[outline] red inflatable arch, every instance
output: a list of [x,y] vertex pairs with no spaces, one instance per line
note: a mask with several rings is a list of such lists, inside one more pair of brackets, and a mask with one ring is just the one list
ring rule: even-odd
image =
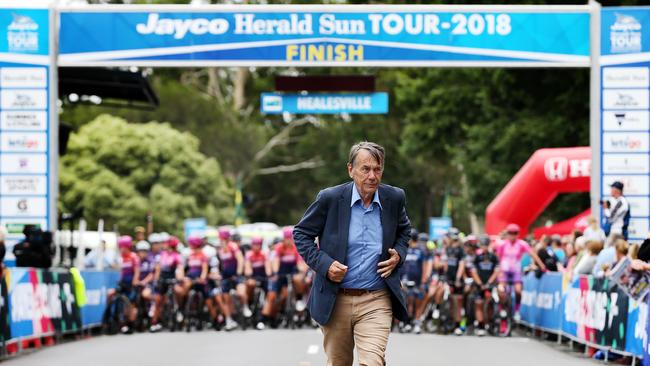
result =
[[522,236],[528,232],[529,226],[555,198],[559,193],[586,192],[590,190],[591,147],[575,147],[573,148],[561,148],[543,149],[536,151],[486,209],[486,232],[491,235],[497,234],[504,229],[508,223],[517,223],[522,229]]

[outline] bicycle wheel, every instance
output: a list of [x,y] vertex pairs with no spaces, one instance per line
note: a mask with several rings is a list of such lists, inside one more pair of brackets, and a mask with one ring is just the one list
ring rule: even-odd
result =
[[183,311],[184,324],[181,324],[181,328],[184,325],[186,332],[191,332],[192,322],[193,302],[194,304],[195,291],[191,289],[187,297],[185,305]]

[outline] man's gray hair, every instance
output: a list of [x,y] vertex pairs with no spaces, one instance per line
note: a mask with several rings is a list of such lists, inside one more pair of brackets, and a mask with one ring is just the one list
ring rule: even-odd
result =
[[348,163],[353,166],[356,158],[358,154],[361,150],[365,150],[377,161],[379,165],[383,168],[384,165],[385,151],[383,147],[373,142],[364,141],[356,144],[351,147],[349,155],[349,159]]

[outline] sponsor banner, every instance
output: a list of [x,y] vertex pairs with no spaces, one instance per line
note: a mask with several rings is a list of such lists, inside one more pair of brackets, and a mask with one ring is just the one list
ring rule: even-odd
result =
[[45,67],[38,67],[34,68],[30,67],[8,67],[0,68],[0,88],[47,88],[47,72]]
[[207,227],[207,220],[204,218],[193,218],[184,220],[184,234],[186,239],[193,235],[197,235],[203,237],[205,236],[205,232]]
[[603,131],[644,131],[646,132],[650,130],[650,113],[647,111],[629,111],[619,110],[617,111],[603,111],[602,113],[603,127],[602,125]]
[[11,322],[9,308],[8,285],[6,276],[5,277],[0,278],[0,340],[3,344],[7,341],[11,339],[11,328],[10,326]]
[[0,220],[0,226],[4,226],[6,228],[8,237],[24,238],[23,229],[25,225],[33,225],[47,231],[47,223],[45,219],[25,218],[4,218]]
[[[49,49],[48,29],[49,25],[49,15],[47,9],[26,9],[12,8],[0,10],[0,39],[7,41],[5,42],[0,42],[0,53],[7,53],[25,55],[48,55]],[[35,58],[32,60],[42,60],[45,64],[47,61],[40,58]]]
[[[642,218],[632,217],[629,224],[628,229],[628,234],[630,239],[642,240],[647,238],[648,234],[650,231],[650,220],[647,218]],[[630,211],[632,215],[637,216],[648,216],[648,212],[647,208],[643,211],[638,212]]]
[[631,153],[646,152],[650,151],[650,135],[646,133],[607,132],[604,132],[602,140],[603,145],[602,148],[604,152],[629,152]]
[[603,178],[602,195],[605,197],[611,195],[611,184],[616,181],[621,181],[624,185],[624,189],[626,196],[641,195],[650,195],[650,177],[647,175],[604,175]]
[[521,313],[522,319],[531,324],[550,330],[559,330],[561,325],[562,313],[562,275],[559,273],[547,273],[538,280],[534,273],[529,273],[524,280],[524,288],[522,292],[521,309]]
[[645,346],[648,344],[648,335],[646,327],[648,316],[648,305],[644,300],[639,302],[629,299],[628,313],[626,338],[625,351],[635,355],[643,355]]
[[351,93],[337,94],[291,94],[263,93],[261,96],[261,112],[268,114],[281,114],[285,112],[300,114],[336,114],[340,113],[357,114],[384,114],[388,112],[388,94],[383,92],[372,93],[356,94]]
[[2,196],[0,199],[0,214],[4,217],[24,217],[22,216],[31,217],[43,217],[47,216],[47,201],[46,197],[22,197]]
[[2,173],[19,174],[43,174],[47,173],[47,154],[10,154],[3,152],[0,155],[0,170]]
[[10,326],[12,338],[29,337],[35,337],[58,332],[66,332],[77,331],[81,329],[80,313],[74,295],[74,287],[72,277],[68,272],[27,268],[11,268],[9,276],[10,280],[8,297],[9,301]]
[[84,327],[101,324],[102,320],[102,316],[107,303],[107,293],[108,289],[115,288],[120,276],[119,272],[115,271],[99,271],[85,270],[80,272],[83,279],[84,279],[86,291],[86,303],[81,309],[81,320]]
[[647,110],[650,106],[650,96],[647,89],[603,89],[602,93],[603,109],[617,109],[624,110],[631,109],[629,110],[640,109]]
[[646,196],[647,197],[626,196],[628,202],[630,207],[630,212],[632,216],[642,216],[640,217],[650,216],[650,212],[648,212],[648,207],[650,207],[650,198]]
[[48,126],[47,119],[47,112],[43,111],[0,111],[0,130],[18,130],[41,131],[46,131]]
[[46,109],[48,104],[47,97],[47,93],[46,89],[4,89],[0,91],[0,107],[4,110],[17,110]]
[[31,175],[23,176],[13,175],[0,175],[0,194],[5,195],[47,195],[47,176]]
[[589,16],[587,7],[528,7],[529,12],[522,8],[480,7],[471,12],[464,11],[452,12],[429,6],[368,6],[322,5],[309,8],[293,6],[276,7],[244,6],[193,12],[172,11],[159,7],[146,11],[112,11],[62,10],[60,16],[60,65],[87,65],[120,62],[131,65],[152,63],[164,65],[196,63],[263,65],[272,66],[306,64],[350,65],[368,63],[390,66],[451,62],[484,63],[534,63],[587,66],[589,62]]
[[563,308],[562,331],[566,334],[586,342],[619,350],[625,350],[626,330],[628,311],[628,297],[623,293],[611,288],[608,279],[596,279],[592,277],[581,276],[572,282],[563,295]]
[[604,88],[646,88],[650,87],[650,69],[647,67],[603,67],[602,84]]
[[28,133],[8,132],[0,134],[0,151],[5,152],[47,152],[47,133]]
[[440,238],[447,233],[452,226],[452,219],[449,217],[430,217],[429,220],[429,235],[431,240],[436,240]]
[[650,172],[649,165],[649,158],[648,154],[603,154],[602,174],[647,174]]
[[601,55],[605,56],[614,55],[622,55],[646,52],[650,52],[650,38],[648,34],[648,29],[650,22],[650,11],[640,7],[613,7],[611,8],[602,8],[601,13]]

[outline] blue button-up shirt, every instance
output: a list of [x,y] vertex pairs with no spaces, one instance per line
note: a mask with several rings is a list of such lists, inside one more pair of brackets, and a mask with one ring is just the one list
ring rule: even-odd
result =
[[348,270],[341,284],[341,288],[362,289],[380,289],[385,287],[385,282],[377,272],[382,249],[383,234],[381,220],[381,205],[378,191],[375,192],[373,200],[368,208],[364,208],[362,199],[355,186],[352,186],[351,213],[348,242],[347,261]]

